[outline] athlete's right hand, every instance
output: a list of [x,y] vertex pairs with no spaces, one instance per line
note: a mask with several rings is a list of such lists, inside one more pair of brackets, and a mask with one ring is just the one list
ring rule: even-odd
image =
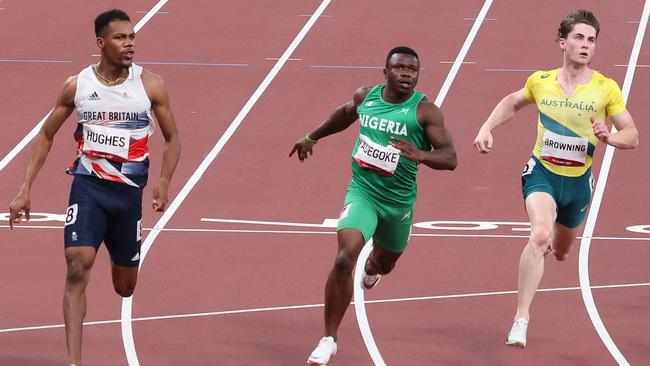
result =
[[486,130],[481,129],[475,139],[473,144],[477,150],[477,151],[481,153],[486,154],[492,149],[493,142],[493,138],[491,132]]
[[29,194],[25,194],[21,192],[14,198],[9,207],[10,212],[9,223],[11,229],[13,229],[13,225],[21,222],[24,216],[27,221],[31,220],[30,219],[30,201]]
[[294,146],[289,155],[290,158],[294,153],[297,153],[298,159],[302,162],[307,159],[308,155],[313,155],[313,147],[315,143],[309,141],[304,137],[296,142]]

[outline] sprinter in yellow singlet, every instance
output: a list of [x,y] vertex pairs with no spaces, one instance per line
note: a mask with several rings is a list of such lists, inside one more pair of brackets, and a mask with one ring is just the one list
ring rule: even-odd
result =
[[[526,335],[529,318],[529,309],[542,277],[546,254],[553,253],[557,260],[564,260],[578,234],[579,227],[584,221],[590,201],[593,185],[591,166],[595,147],[599,141],[623,149],[634,148],[638,143],[638,133],[632,117],[626,109],[620,89],[615,81],[590,68],[589,64],[594,53],[599,32],[599,23],[590,11],[582,9],[570,13],[561,23],[557,33],[559,47],[563,52],[563,65],[559,69],[535,72],[528,79],[524,88],[508,95],[499,102],[479,131],[473,144],[480,153],[490,153],[493,144],[492,129],[508,121],[521,108],[534,103],[538,107],[537,140],[530,159],[524,169],[522,176],[522,187],[526,208],[531,224],[530,238],[521,255],[519,266],[517,311],[505,344],[522,348],[526,347]],[[611,134],[603,122],[609,117],[619,131]]]

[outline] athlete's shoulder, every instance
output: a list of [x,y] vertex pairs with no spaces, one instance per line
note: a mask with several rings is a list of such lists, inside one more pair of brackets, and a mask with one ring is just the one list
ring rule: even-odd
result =
[[149,71],[149,70],[142,68],[140,76],[145,91],[148,97],[153,104],[155,104],[161,101],[168,101],[168,93],[163,78],[159,75]]
[[375,86],[362,86],[358,88],[357,89],[353,95],[353,100],[356,106],[360,105],[370,92]]
[[76,94],[77,88],[78,74],[74,75],[70,75],[64,82],[61,89],[61,95],[63,96],[63,100],[73,102]]
[[64,82],[63,85],[64,88],[72,87],[76,87],[77,82],[79,75],[79,74],[69,76]]
[[553,69],[555,70],[539,70],[531,74],[528,78],[529,81],[534,82],[538,82],[553,81],[556,79],[557,69]]
[[614,89],[615,90],[620,90],[620,88],[618,84],[614,79],[610,78],[599,72],[595,70],[594,69],[594,74],[592,78],[592,84],[598,87],[608,90]]
[[418,105],[417,112],[417,117],[418,121],[422,124],[431,123],[444,123],[444,118],[442,112],[439,107],[432,102],[424,95],[420,101]]
[[419,103],[417,108],[421,108],[435,110],[440,110],[440,108],[431,101],[430,101],[426,95],[422,94],[422,98]]
[[141,78],[143,82],[143,83],[156,84],[163,85],[164,83],[163,78],[159,75],[152,72],[142,67],[141,72]]

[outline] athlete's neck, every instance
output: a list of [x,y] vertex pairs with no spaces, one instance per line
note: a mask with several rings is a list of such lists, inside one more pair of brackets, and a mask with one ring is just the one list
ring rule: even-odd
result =
[[559,71],[557,75],[557,81],[563,84],[570,85],[587,84],[591,79],[593,75],[594,70],[590,69],[588,65],[580,64],[569,63],[565,63]]
[[128,77],[129,73],[129,67],[111,65],[101,60],[98,64],[93,66],[93,69],[95,72],[103,82],[109,85],[113,85],[118,84],[122,82]]
[[391,89],[388,85],[385,85],[382,91],[382,98],[385,102],[397,104],[404,102],[410,98],[413,94],[415,90],[411,90],[407,93],[401,93]]

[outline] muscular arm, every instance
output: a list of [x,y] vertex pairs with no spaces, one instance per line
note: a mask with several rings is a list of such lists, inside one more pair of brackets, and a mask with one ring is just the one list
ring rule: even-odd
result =
[[313,154],[312,149],[316,141],[327,136],[343,131],[358,119],[357,108],[363,101],[370,90],[370,87],[362,87],[355,91],[352,100],[336,108],[330,116],[314,130],[297,141],[294,146],[289,155],[290,158],[296,151],[300,161],[304,161],[309,155]]
[[14,223],[18,223],[22,219],[22,215],[21,211],[24,211],[26,217],[29,221],[30,201],[30,191],[33,183],[37,175],[44,163],[51,148],[54,137],[64,122],[68,118],[75,108],[74,101],[76,90],[76,76],[72,76],[66,80],[58,97],[54,108],[44,123],[41,129],[34,139],[24,180],[17,195],[10,205],[10,225],[12,228]]
[[160,177],[154,188],[154,194],[152,206],[157,211],[164,211],[168,202],[168,190],[169,184],[178,162],[180,155],[180,144],[174,116],[170,104],[168,93],[163,81],[159,76],[144,70],[142,77],[143,83],[148,96],[151,102],[153,111],[164,138],[163,156]]
[[318,140],[324,137],[343,131],[358,119],[357,108],[363,101],[370,90],[370,87],[360,87],[353,95],[352,100],[336,108],[329,118],[322,123],[313,131],[308,135],[314,140]]
[[480,129],[474,141],[474,145],[480,153],[487,153],[492,149],[493,139],[491,132],[494,128],[510,120],[518,110],[532,103],[525,99],[523,88],[506,96],[497,104],[492,112]]
[[618,131],[615,133],[610,133],[606,126],[592,118],[592,125],[595,135],[601,142],[606,143],[615,147],[625,149],[630,149],[636,147],[639,142],[638,132],[635,126],[634,120],[629,112],[627,110],[610,118]]
[[407,141],[394,137],[391,145],[399,149],[402,156],[408,159],[425,165],[433,169],[440,170],[454,170],[457,165],[457,161],[456,152],[450,135],[444,124],[444,119],[442,113],[439,108],[429,101],[425,99],[419,105],[417,111],[417,119],[422,124],[426,137],[433,147],[432,151],[424,151],[419,149],[414,145]]

